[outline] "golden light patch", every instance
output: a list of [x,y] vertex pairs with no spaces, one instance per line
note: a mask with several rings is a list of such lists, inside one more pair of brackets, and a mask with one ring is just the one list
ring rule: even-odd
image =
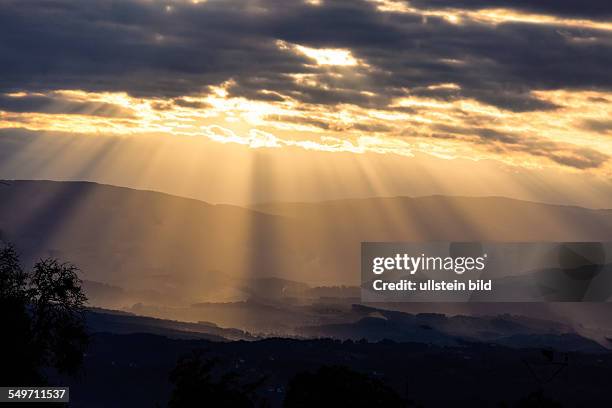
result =
[[314,61],[317,65],[324,66],[355,66],[361,64],[352,54],[350,50],[342,49],[323,48],[319,49],[304,46],[295,44],[291,44],[281,40],[277,40],[277,45],[280,49],[292,51],[294,53],[303,55]]

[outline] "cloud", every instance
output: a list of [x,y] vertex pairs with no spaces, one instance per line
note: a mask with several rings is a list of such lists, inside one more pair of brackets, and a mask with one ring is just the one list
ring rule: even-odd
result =
[[[127,0],[119,2],[95,0],[86,3],[58,0],[53,2],[35,1],[9,1],[4,3],[0,15],[0,92],[44,92],[56,89],[126,92],[136,96],[168,98],[206,92],[210,87],[233,79],[229,94],[262,100],[282,100],[283,96],[307,103],[331,104],[350,103],[365,106],[384,106],[391,98],[411,89],[421,88],[438,83],[453,82],[461,88],[454,93],[455,98],[471,98],[517,112],[555,108],[550,102],[540,101],[531,94],[531,90],[592,87],[610,89],[612,81],[608,68],[612,62],[612,34],[606,31],[581,28],[559,30],[555,25],[522,23],[490,25],[467,19],[456,25],[441,17],[424,18],[418,14],[382,13],[374,3],[362,0],[327,0],[316,6],[297,0],[272,0],[253,2],[234,0],[203,2],[199,3]],[[579,11],[578,3],[572,2],[496,2],[501,5],[566,15]],[[295,74],[318,74],[318,87],[296,82]],[[583,8],[593,15],[609,12],[610,7],[588,1]],[[344,59],[351,64],[313,64],[316,58]],[[413,6],[448,8],[451,2],[413,3]],[[471,9],[477,6],[465,1],[459,5]],[[304,52],[287,52],[288,46]],[[485,7],[485,2],[477,0],[478,7]]]
[[568,143],[557,142],[549,139],[508,132],[501,132],[497,130],[486,128],[471,128],[440,125],[435,127],[439,133],[434,133],[433,137],[444,138],[466,138],[474,143],[484,145],[493,151],[500,153],[526,153],[533,156],[543,157],[561,165],[581,170],[599,168],[610,159],[609,155],[593,149]]
[[604,134],[608,134],[612,133],[612,119],[606,120],[587,119],[582,122],[582,127],[587,130]]
[[[580,169],[599,169],[608,164],[609,142],[592,147],[593,132],[609,134],[610,91],[612,87],[612,26],[605,23],[611,7],[601,2],[543,1],[425,0],[326,0],[316,3],[299,0],[231,0],[198,2],[149,0],[23,1],[7,0],[0,9],[0,111],[0,127],[23,127],[39,130],[92,132],[200,134],[204,125],[212,139],[254,146],[286,145],[348,151],[390,151],[408,155],[418,151],[449,157],[525,160],[535,167],[545,162]],[[228,126],[235,135],[209,131],[216,125]],[[381,3],[406,6],[404,10],[381,7]],[[70,117],[49,118],[55,114],[75,114]]]
[[338,121],[332,121],[328,119],[319,119],[310,117],[282,115],[270,115],[266,117],[266,120],[277,122],[302,125],[323,130],[342,131],[355,130],[369,133],[384,132],[388,132],[392,130],[392,128],[382,123],[345,123]]
[[192,108],[201,109],[209,107],[209,105],[200,101],[192,101],[185,99],[181,98],[177,98],[172,102],[176,105],[180,107]]
[[83,101],[74,100],[64,97],[56,95],[42,95],[38,94],[32,95],[25,94],[21,95],[17,94],[0,94],[0,111],[20,113],[72,114],[111,117],[120,117],[127,118],[133,116],[133,112],[123,107],[103,102]]

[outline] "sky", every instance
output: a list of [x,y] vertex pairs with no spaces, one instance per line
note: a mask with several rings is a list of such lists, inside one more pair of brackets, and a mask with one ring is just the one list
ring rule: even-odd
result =
[[531,200],[612,208],[612,3],[594,0],[458,0],[315,0],[101,1],[9,1],[0,4],[0,178],[32,178],[93,181],[159,190],[214,202],[309,201],[346,197],[443,194],[464,195],[500,195]]

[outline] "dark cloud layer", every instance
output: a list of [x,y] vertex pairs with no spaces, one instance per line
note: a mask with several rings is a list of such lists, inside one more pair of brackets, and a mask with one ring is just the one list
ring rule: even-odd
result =
[[466,138],[473,142],[486,146],[490,150],[500,153],[512,152],[525,153],[534,156],[543,157],[562,165],[579,169],[592,169],[600,167],[609,160],[610,156],[596,150],[567,143],[563,143],[528,135],[498,131],[493,129],[477,127],[462,127],[442,125],[438,125],[434,128],[438,131],[431,136],[438,138]]
[[[366,0],[324,0],[317,7],[300,0],[210,0],[197,4],[187,1],[131,0],[97,0],[85,1],[55,0],[7,0],[0,7],[0,111],[5,111],[4,119],[19,122],[18,113],[82,114],[126,118],[132,113],[115,105],[71,99],[50,91],[61,89],[126,92],[135,97],[157,97],[153,108],[160,111],[176,108],[207,109],[209,105],[185,96],[201,94],[226,81],[229,95],[267,101],[280,101],[289,97],[300,102],[328,105],[350,103],[365,107],[408,111],[419,108],[388,106],[393,98],[410,95],[449,101],[471,98],[511,112],[554,111],[563,101],[540,100],[533,90],[612,90],[612,31],[579,26],[510,22],[494,25],[463,18],[459,24],[440,17],[382,11]],[[536,135],[496,131],[491,125],[465,120],[465,127],[434,127],[432,137],[465,140],[497,153],[523,153],[579,169],[600,169],[610,156],[585,146],[563,143]],[[425,10],[503,8],[562,17],[609,21],[612,16],[612,3],[603,1],[547,0],[413,0],[409,6]],[[336,123],[326,118],[283,115],[269,119],[335,131],[389,132],[395,129],[382,123]],[[293,45],[315,48],[339,48],[347,50],[360,62],[355,66],[320,66]],[[583,129],[609,135],[612,126],[606,119],[586,119],[576,124]],[[26,92],[25,96],[10,96],[16,92]]]
[[[554,104],[538,100],[529,91],[536,89],[582,88],[611,89],[612,83],[609,68],[612,64],[612,35],[606,31],[516,23],[493,26],[469,21],[457,25],[440,18],[428,18],[426,23],[419,15],[378,12],[373,4],[360,0],[326,0],[318,7],[294,0],[243,1],[239,0],[210,1],[201,3],[123,0],[119,1],[94,0],[85,2],[55,0],[51,1],[4,1],[0,10],[0,92],[82,89],[92,91],[125,91],[138,96],[177,97],[204,91],[209,87],[233,78],[232,94],[256,99],[279,100],[285,95],[306,102],[329,104],[348,102],[366,106],[383,107],[391,97],[404,93],[406,89],[422,89],[432,84],[454,82],[462,88],[457,92],[439,96],[446,99],[469,97],[512,111],[554,109]],[[606,2],[544,1],[456,1],[411,2],[410,4],[425,8],[505,6],[558,15],[597,17],[609,15],[611,7]],[[318,48],[333,47],[350,49],[354,56],[366,62],[369,67],[356,67],[342,76],[324,76],[308,57],[278,48],[277,40]],[[294,82],[290,74],[319,73],[321,82],[331,86],[315,88]],[[263,88],[275,93],[262,93]]]
[[116,117],[131,117],[133,113],[128,109],[107,103],[73,100],[59,96],[36,95],[16,96],[0,95],[0,111],[20,113],[36,113],[59,114],[83,114],[95,116]]
[[607,120],[586,120],[582,123],[582,127],[590,131],[593,131],[605,134],[612,134],[612,119]]

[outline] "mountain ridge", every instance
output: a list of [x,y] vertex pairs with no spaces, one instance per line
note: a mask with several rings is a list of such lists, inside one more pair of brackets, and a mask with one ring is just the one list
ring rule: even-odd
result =
[[511,197],[495,195],[478,196],[434,194],[412,196],[404,195],[380,196],[351,197],[332,199],[328,199],[317,201],[268,201],[249,204],[244,204],[221,202],[212,202],[189,196],[169,193],[161,190],[124,186],[101,182],[85,180],[64,180],[42,179],[0,179],[0,187],[5,186],[9,186],[13,183],[31,182],[93,185],[112,188],[158,194],[180,199],[190,200],[214,206],[218,206],[237,207],[245,209],[255,210],[259,207],[263,207],[279,205],[310,205],[336,203],[355,201],[382,200],[393,199],[406,199],[415,200],[433,198],[440,198],[486,200],[504,200],[524,203],[537,204],[548,206],[572,208],[596,211],[612,211],[612,208],[595,208],[573,204],[564,204],[552,202],[536,201],[515,198]]
[[357,285],[359,280],[359,244],[364,241],[565,241],[604,241],[612,237],[612,210],[598,210],[581,207],[553,205],[505,198],[453,197],[439,196],[331,200],[319,203],[303,204],[277,204],[273,207],[250,208],[224,204],[212,204],[195,199],[88,182],[13,181],[0,187],[0,238],[15,242],[29,262],[44,256],[53,255],[72,261],[84,269],[87,279],[131,289],[155,289],[166,285],[171,293],[175,285],[193,286],[196,294],[231,281],[245,281],[265,277],[276,277],[320,286]]

